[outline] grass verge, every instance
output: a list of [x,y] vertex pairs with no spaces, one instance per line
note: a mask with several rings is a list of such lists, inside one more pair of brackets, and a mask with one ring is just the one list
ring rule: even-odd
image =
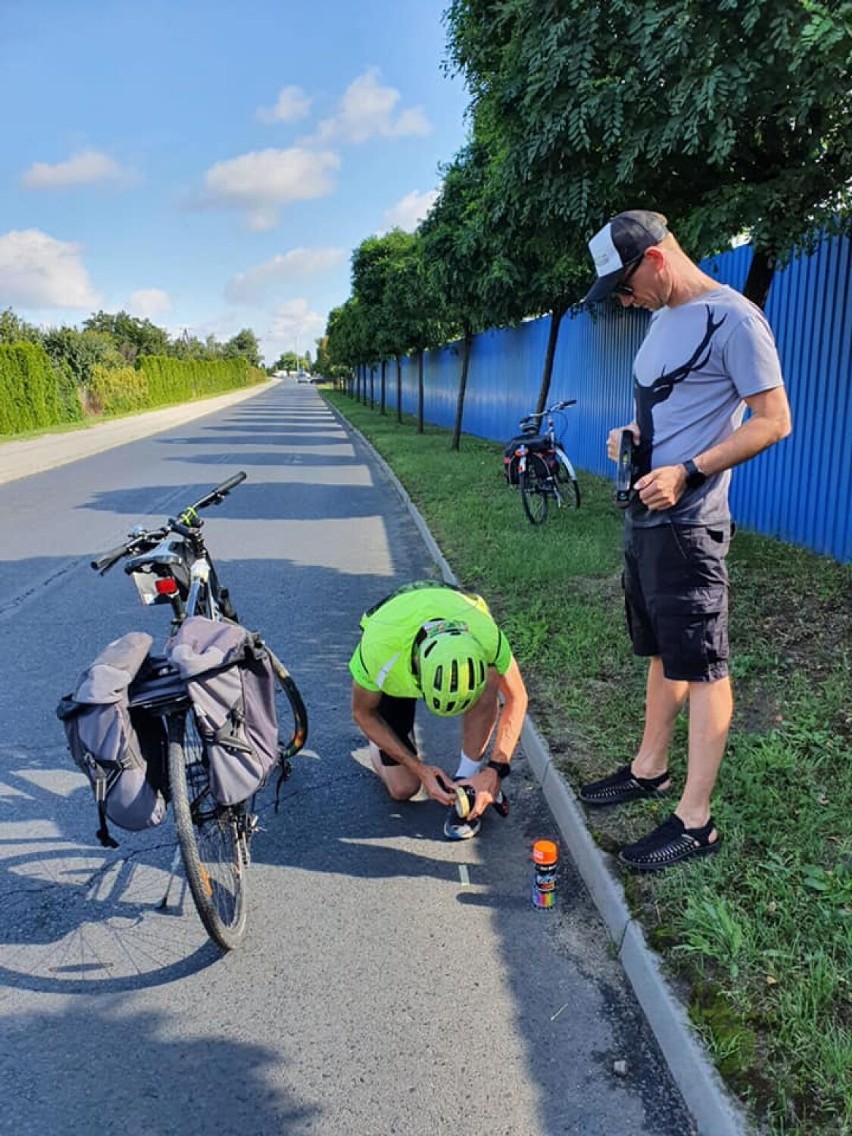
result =
[[[852,569],[776,541],[739,531],[732,544],[730,633],[736,701],[734,721],[714,800],[714,814],[726,843],[719,855],[649,878],[626,873],[622,878],[627,896],[728,1084],[771,1136],[850,1136],[852,1130],[852,848],[849,819],[852,814]],[[623,624],[620,585],[620,518],[608,481],[580,473],[583,504],[579,511],[553,511],[544,526],[529,526],[516,491],[503,480],[500,445],[464,435],[460,452],[450,453],[448,431],[431,426],[418,436],[413,419],[396,420],[329,389],[322,393],[380,452],[408,491],[462,584],[484,594],[513,647],[528,686],[531,710],[565,779],[574,787],[630,759],[641,737],[645,665],[631,656]],[[588,816],[590,832],[609,851],[649,830],[672,806],[645,802]],[[684,781],[687,727],[680,720],[669,763],[677,786]]]

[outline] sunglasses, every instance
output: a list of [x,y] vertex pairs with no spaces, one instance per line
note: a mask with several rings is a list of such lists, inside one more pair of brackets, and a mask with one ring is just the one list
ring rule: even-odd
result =
[[638,269],[644,258],[644,251],[641,255],[630,262],[625,273],[620,278],[612,290],[612,294],[618,296],[630,296],[634,295],[634,289],[627,283]]

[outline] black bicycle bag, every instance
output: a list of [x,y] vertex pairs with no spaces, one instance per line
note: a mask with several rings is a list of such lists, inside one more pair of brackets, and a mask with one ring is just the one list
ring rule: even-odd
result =
[[127,691],[145,663],[152,643],[151,635],[140,632],[131,632],[109,644],[81,674],[73,693],[62,698],[55,712],[63,724],[72,759],[89,780],[98,806],[100,825],[96,834],[103,847],[118,847],[108,831],[108,820],[125,830],[136,831],[159,825],[165,817],[167,793],[167,740],[162,720],[132,710]]
[[504,448],[503,459],[503,470],[507,481],[514,486],[518,483],[518,461],[517,452],[520,446],[525,446],[529,452],[544,453],[550,450],[550,442],[546,437],[536,434],[521,434],[511,439]]
[[191,616],[183,622],[167,645],[166,656],[185,682],[207,758],[211,795],[222,805],[234,805],[246,800],[263,787],[280,758],[276,700],[277,683],[268,654],[258,636],[235,623],[214,621],[202,616]]

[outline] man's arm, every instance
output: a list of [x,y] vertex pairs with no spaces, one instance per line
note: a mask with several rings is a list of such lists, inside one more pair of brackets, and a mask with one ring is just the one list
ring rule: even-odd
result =
[[[790,408],[784,387],[778,387],[747,397],[745,401],[751,412],[750,417],[720,443],[701,453],[691,456],[700,471],[709,476],[723,472],[745,462],[790,434],[792,427]],[[637,481],[636,488],[644,505],[652,511],[663,510],[671,507],[679,500],[686,488],[686,471],[683,465],[660,466]]]
[[370,741],[374,743],[392,759],[408,769],[417,777],[430,797],[448,806],[456,801],[455,794],[444,789],[445,775],[439,768],[422,762],[417,754],[411,752],[388,726],[378,711],[382,693],[370,691],[353,682],[352,693],[352,709],[353,719]]
[[[528,704],[527,692],[516,661],[513,657],[506,674],[497,677],[497,693],[502,702],[497,722],[495,738],[491,761],[500,764],[510,764],[518,743],[523,726]],[[474,818],[482,814],[488,806],[496,800],[500,790],[500,778],[497,771],[487,766],[466,782],[472,785],[476,791],[476,801],[470,815]],[[477,706],[465,716],[465,726],[468,721],[468,717],[476,713]],[[463,749],[468,750],[463,741]]]

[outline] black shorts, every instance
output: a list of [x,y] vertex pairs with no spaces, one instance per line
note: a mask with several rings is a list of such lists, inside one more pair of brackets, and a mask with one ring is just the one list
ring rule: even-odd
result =
[[[382,694],[378,708],[378,712],[386,724],[396,735],[401,744],[408,748],[413,755],[417,752],[411,736],[413,732],[417,700],[412,698],[401,698]],[[386,766],[398,766],[400,763],[393,759],[382,750],[379,751],[382,764]]]
[[627,621],[634,652],[639,657],[661,657],[665,678],[677,681],[711,682],[728,676],[728,575],[725,561],[731,539],[731,525],[727,523],[716,526],[678,526],[667,524],[646,528],[625,525],[623,582]]

